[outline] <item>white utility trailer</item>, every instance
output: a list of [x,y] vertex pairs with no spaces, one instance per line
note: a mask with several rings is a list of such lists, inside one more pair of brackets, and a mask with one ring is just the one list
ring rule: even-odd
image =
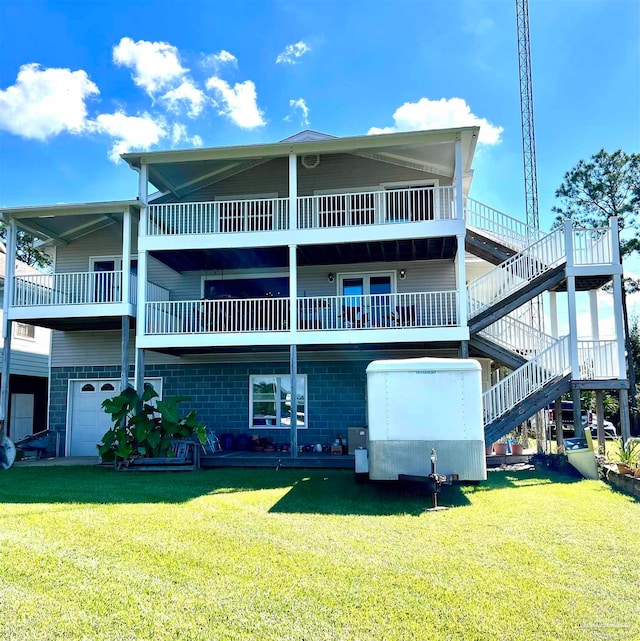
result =
[[486,463],[483,422],[481,365],[476,361],[471,359],[418,358],[412,359],[374,361],[367,366],[368,450],[356,452],[356,474],[367,471],[371,480],[398,480],[399,476],[426,477],[431,473],[431,450],[435,449],[437,456],[437,473],[466,481],[486,480]]

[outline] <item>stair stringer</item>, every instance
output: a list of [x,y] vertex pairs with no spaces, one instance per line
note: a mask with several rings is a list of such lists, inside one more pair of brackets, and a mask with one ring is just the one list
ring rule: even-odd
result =
[[512,431],[519,425],[533,416],[539,411],[546,407],[571,389],[571,375],[566,375],[549,381],[546,385],[517,404],[508,412],[492,422],[485,425],[485,443],[489,445]]
[[527,359],[520,355],[512,351],[497,345],[489,339],[481,335],[476,334],[471,336],[469,344],[478,351],[485,356],[492,359],[513,370],[517,369],[526,363]]

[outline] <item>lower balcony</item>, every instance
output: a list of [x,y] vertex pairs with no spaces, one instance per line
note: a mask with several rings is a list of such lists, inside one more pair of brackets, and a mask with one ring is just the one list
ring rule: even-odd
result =
[[297,323],[292,327],[290,298],[273,298],[160,301],[146,303],[145,335],[138,337],[138,347],[153,348],[268,345],[386,343],[456,341],[468,339],[468,330],[458,324],[458,295],[456,291],[442,291],[373,295],[298,297],[296,305]]
[[[24,321],[53,329],[68,331],[88,329],[112,329],[121,327],[121,317],[126,316],[132,317],[132,324],[136,314],[137,282],[136,276],[132,274],[130,278],[130,294],[127,301],[123,300],[123,271],[91,271],[86,272],[28,275],[14,277],[13,295],[9,315],[9,319]],[[152,283],[147,283],[147,300],[168,300],[170,291]]]

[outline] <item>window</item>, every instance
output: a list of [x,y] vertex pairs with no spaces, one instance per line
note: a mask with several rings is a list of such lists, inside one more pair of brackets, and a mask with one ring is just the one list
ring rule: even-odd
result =
[[24,323],[17,322],[15,323],[14,336],[17,338],[35,339],[35,327],[32,325]]
[[[250,427],[256,429],[268,427],[273,428],[282,428],[291,429],[291,376],[250,376]],[[306,375],[298,375],[296,379],[297,383],[297,428],[307,428],[306,403]]]

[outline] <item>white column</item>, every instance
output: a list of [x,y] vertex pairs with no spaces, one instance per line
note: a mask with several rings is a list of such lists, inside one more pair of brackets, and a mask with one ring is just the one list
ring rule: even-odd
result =
[[7,220],[6,241],[6,251],[5,274],[2,327],[3,344],[2,367],[0,386],[0,444],[5,434],[5,423],[8,418],[11,349],[12,323],[9,319],[9,311],[13,296],[17,240],[17,227],[16,222],[14,218]]
[[[290,409],[291,413],[290,439],[291,443],[291,458],[297,458],[298,454],[297,411],[297,345],[290,345],[290,353],[291,401]],[[308,401],[305,398],[305,403]]]
[[549,291],[549,300],[550,304],[549,307],[551,330],[551,334],[555,339],[559,338],[558,319],[557,297],[557,293],[554,291]]
[[592,341],[599,341],[599,320],[598,311],[597,290],[589,290],[590,311],[591,327]]
[[574,260],[573,237],[573,230],[571,224],[571,220],[567,219],[564,222],[565,250],[567,262],[566,267],[567,275],[567,294],[568,310],[569,332],[569,353],[573,380],[579,380],[578,342],[576,296],[575,275],[573,275]]
[[458,300],[457,310],[458,320],[458,326],[463,327],[467,327],[468,321],[468,308],[467,301],[466,278],[465,247],[465,235],[456,236],[457,242],[456,265],[456,285]]
[[121,321],[121,372],[120,389],[121,391],[125,389],[129,386],[129,356],[130,334],[130,323],[128,315],[123,315]]
[[297,312],[298,308],[297,303],[297,294],[298,290],[297,283],[297,246],[293,244],[289,246],[289,303],[290,307],[289,311],[290,323],[289,331],[295,334],[297,331]]
[[289,155],[289,229],[293,230],[297,229],[297,156],[294,152]]
[[[141,241],[147,234],[148,198],[148,166],[143,164],[140,169],[139,180],[139,188],[140,216],[138,228],[138,262],[137,285],[136,326],[136,338],[145,334],[146,318],[146,294],[147,272],[147,251],[141,248]],[[144,385],[145,367],[144,350],[138,347],[136,339],[135,362],[135,387],[138,393],[142,392]]]
[[122,235],[122,302],[126,304],[130,303],[131,297],[130,293],[131,291],[131,215],[130,208],[127,207],[123,212]]
[[464,218],[463,201],[463,180],[462,151],[460,134],[458,134],[455,143],[455,147],[454,151],[455,155],[455,186],[456,208],[456,218],[460,219]]

